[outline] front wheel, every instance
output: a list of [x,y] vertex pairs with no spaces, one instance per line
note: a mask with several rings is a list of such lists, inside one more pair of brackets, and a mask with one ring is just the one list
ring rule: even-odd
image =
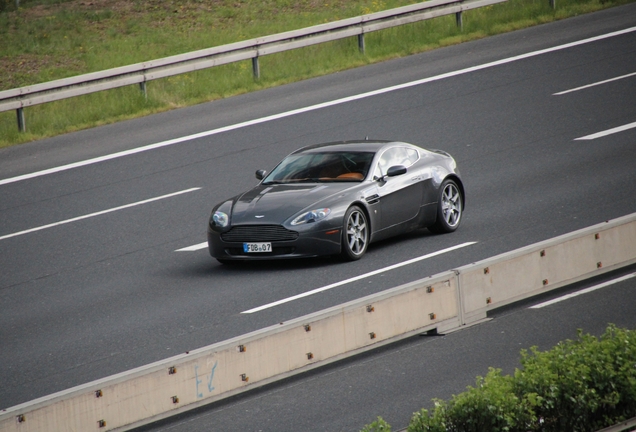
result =
[[365,213],[358,206],[352,206],[347,211],[344,218],[341,255],[344,260],[349,261],[358,260],[363,256],[367,249],[369,237],[369,232],[367,220]]
[[437,211],[437,219],[434,225],[428,229],[435,233],[449,233],[454,231],[458,228],[461,221],[463,206],[463,199],[461,190],[455,181],[451,179],[447,179],[442,184],[440,188],[440,194]]

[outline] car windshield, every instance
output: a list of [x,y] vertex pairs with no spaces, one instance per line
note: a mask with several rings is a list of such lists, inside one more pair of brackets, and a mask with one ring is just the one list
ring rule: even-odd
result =
[[345,152],[314,152],[294,154],[287,157],[264,179],[263,184],[278,184],[308,182],[361,182],[367,175],[374,156],[373,152]]

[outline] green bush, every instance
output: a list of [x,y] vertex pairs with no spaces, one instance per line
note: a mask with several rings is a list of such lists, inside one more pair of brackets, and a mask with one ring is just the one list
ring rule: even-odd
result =
[[391,432],[391,427],[382,417],[378,417],[377,420],[366,426],[360,431],[362,432]]
[[579,331],[578,340],[560,343],[550,351],[541,353],[534,347],[530,352],[522,351],[522,361],[523,369],[515,372],[515,393],[535,395],[536,403],[534,410],[539,420],[536,429],[545,432],[566,430],[575,431],[596,431],[636,416],[636,332],[619,329],[611,324],[599,340],[591,335],[584,335]]
[[533,412],[534,398],[515,394],[515,383],[513,377],[501,375],[501,370],[491,368],[485,378],[478,376],[475,387],[468,387],[467,391],[453,397],[450,402],[435,400],[435,408],[431,414],[426,410],[415,413],[408,428],[408,432],[438,432],[447,431],[451,432],[516,431],[525,431],[530,430],[529,426],[537,422]]
[[[476,387],[468,387],[465,392],[454,396],[448,401],[435,400],[435,407],[431,412],[425,409],[413,414],[407,432],[475,432],[479,431],[508,432],[559,432],[563,431],[594,432],[636,416],[636,332],[610,325],[600,338],[583,334],[579,329],[578,340],[561,342],[549,351],[539,352],[536,347],[521,351],[521,369],[517,369],[513,376],[502,376],[499,369],[490,369],[486,377],[477,377]],[[365,431],[390,430],[390,425],[383,424],[384,429],[365,429]]]

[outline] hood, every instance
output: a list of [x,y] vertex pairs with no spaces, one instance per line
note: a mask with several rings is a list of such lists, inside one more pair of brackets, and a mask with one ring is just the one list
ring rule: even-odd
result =
[[313,184],[285,184],[259,185],[251,190],[237,197],[234,204],[231,217],[232,225],[257,223],[262,224],[280,224],[309,206],[308,210],[313,209],[312,205],[317,204],[332,195],[337,194],[351,187],[351,184],[339,183]]

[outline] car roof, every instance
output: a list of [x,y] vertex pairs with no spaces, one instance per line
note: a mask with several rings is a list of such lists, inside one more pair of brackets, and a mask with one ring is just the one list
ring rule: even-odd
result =
[[397,145],[412,146],[412,144],[397,141],[379,140],[353,140],[349,141],[341,141],[316,144],[300,148],[291,154],[304,153],[322,152],[326,150],[335,152],[348,151],[376,152],[385,147],[389,147],[393,145]]

